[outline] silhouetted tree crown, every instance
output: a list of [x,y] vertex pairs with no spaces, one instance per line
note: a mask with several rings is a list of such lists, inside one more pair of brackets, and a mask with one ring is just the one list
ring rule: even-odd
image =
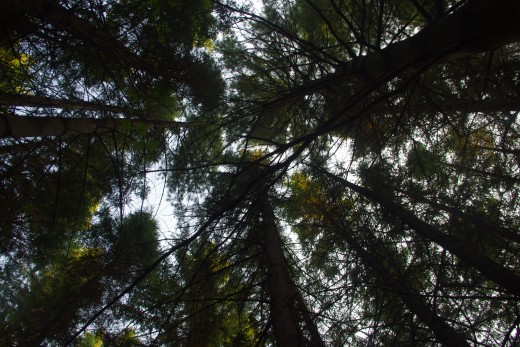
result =
[[0,262],[0,345],[10,346],[424,346],[517,346],[520,342],[520,208],[519,204],[520,130],[520,2],[516,0],[309,0],[248,2],[229,0],[5,0],[0,3]]

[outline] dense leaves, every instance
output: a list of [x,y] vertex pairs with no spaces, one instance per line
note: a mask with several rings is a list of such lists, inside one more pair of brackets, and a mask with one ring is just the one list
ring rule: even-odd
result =
[[57,1],[8,0],[0,5],[0,158],[0,281],[1,295],[0,345],[156,346],[516,346],[520,340],[519,128],[520,6],[517,1],[327,0],[264,1],[261,5],[230,1],[183,0]]

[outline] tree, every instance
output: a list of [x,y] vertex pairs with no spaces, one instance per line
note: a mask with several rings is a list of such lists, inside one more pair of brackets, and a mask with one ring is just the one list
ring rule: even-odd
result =
[[98,119],[94,118],[90,119],[86,118],[80,119],[75,118],[53,117],[47,118],[41,117],[25,116],[5,115],[2,121],[2,126],[0,129],[0,137],[12,137],[17,138],[55,136],[56,137],[73,134],[98,134],[104,132],[115,132],[137,128],[141,132],[146,132],[148,127],[178,129],[189,126],[187,123],[171,121],[151,120],[135,120],[118,118],[106,119],[108,118]]
[[[265,1],[261,13],[232,1],[20,1],[2,3],[4,24],[0,42],[0,111],[3,125],[0,143],[3,204],[1,222],[3,318],[1,325],[8,344],[260,346],[516,345],[520,338],[520,285],[518,192],[519,140],[519,2],[515,1],[466,0],[432,1],[323,0]],[[175,213],[173,232],[159,231],[151,210],[144,207],[151,173],[159,173]]]

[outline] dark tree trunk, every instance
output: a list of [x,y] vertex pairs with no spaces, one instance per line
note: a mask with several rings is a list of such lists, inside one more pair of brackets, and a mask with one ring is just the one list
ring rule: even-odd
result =
[[262,226],[263,246],[267,269],[267,282],[270,299],[271,311],[271,316],[276,344],[281,347],[298,346],[308,346],[300,325],[300,321],[303,320],[311,338],[311,346],[318,347],[326,347],[306,305],[303,297],[298,290],[291,277],[289,270],[289,265],[283,251],[282,242],[279,235],[274,213],[269,201],[266,190],[259,192],[258,204],[262,220]]
[[352,183],[342,178],[321,169],[319,171],[335,181],[340,183],[370,200],[380,205],[403,222],[408,225],[418,234],[427,239],[436,243],[458,257],[488,278],[498,284],[511,293],[520,297],[520,276],[513,271],[508,269],[492,260],[484,253],[480,251],[478,247],[474,247],[470,244],[461,240],[454,236],[444,234],[432,226],[424,222],[408,211],[388,198]]
[[6,138],[10,137],[15,138],[40,137],[53,136],[57,137],[66,135],[81,134],[90,134],[107,132],[112,131],[125,131],[139,127],[154,127],[176,129],[193,126],[193,124],[181,122],[154,120],[136,120],[120,118],[109,118],[105,119],[85,118],[45,117],[23,116],[8,114],[0,118],[0,138]]
[[493,224],[486,219],[472,213],[465,212],[457,208],[440,203],[424,197],[418,196],[407,191],[400,190],[400,191],[410,197],[414,201],[427,204],[434,208],[448,213],[455,218],[459,218],[469,225],[473,225],[479,232],[485,232],[496,237],[502,238],[513,242],[520,243],[520,234],[511,229],[496,225]]
[[346,231],[333,220],[331,220],[335,228],[337,228],[341,235],[359,257],[363,263],[373,269],[381,280],[394,292],[398,294],[401,299],[412,312],[430,328],[444,345],[449,347],[470,346],[465,338],[450,326],[429,307],[420,296],[404,278],[393,278],[387,268],[384,267],[373,253],[366,250]]
[[81,100],[74,100],[62,99],[40,96],[18,94],[0,93],[0,105],[5,106],[20,106],[24,107],[47,108],[72,109],[95,111],[101,111],[118,113],[122,113],[128,115],[134,115],[139,113],[131,108],[109,105]]
[[296,303],[297,295],[288,270],[288,264],[283,253],[282,246],[278,233],[274,214],[265,195],[260,198],[261,213],[262,217],[263,246],[267,264],[267,277],[269,296],[270,296],[271,316],[276,344],[280,347],[306,346],[305,339],[299,324],[298,316],[296,310]]
[[481,52],[487,52],[520,40],[520,1],[514,0],[469,0],[465,5],[451,14],[429,24],[415,35],[409,38],[389,45],[384,48],[345,62],[332,74],[303,84],[277,99],[270,102],[274,105],[281,103],[283,99],[309,94],[327,88],[331,85],[336,85],[351,81],[375,82],[381,80],[387,80],[399,75],[410,74],[424,67],[440,61],[447,61],[457,59]]
[[[410,114],[424,115],[425,114],[436,114],[443,111],[447,111],[451,113],[499,112],[520,111],[520,98],[512,99],[490,100],[478,100],[452,99],[444,100],[441,106],[431,103],[420,103],[404,107],[400,104],[394,105],[391,102],[378,104],[370,109],[366,114],[374,117],[378,117],[396,113],[400,113],[404,112]],[[479,146],[480,149],[494,150],[498,152],[513,154],[519,154],[518,151],[498,148],[494,149]]]
[[488,177],[491,179],[499,180],[505,182],[513,184],[520,184],[520,178],[503,174],[496,172],[490,172],[483,170],[472,168],[467,168],[460,165],[453,164],[449,163],[443,163],[447,166],[452,168],[456,170],[464,170],[469,173],[475,174],[477,176],[481,176]]

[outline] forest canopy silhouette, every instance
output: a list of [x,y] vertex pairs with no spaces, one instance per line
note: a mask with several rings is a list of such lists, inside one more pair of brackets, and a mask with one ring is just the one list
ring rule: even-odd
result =
[[[0,346],[438,346],[517,346],[520,342],[520,120],[520,2],[516,0],[266,0],[254,2],[231,0],[3,0],[0,4],[0,294]],[[171,206],[172,213],[164,217],[150,199]]]

